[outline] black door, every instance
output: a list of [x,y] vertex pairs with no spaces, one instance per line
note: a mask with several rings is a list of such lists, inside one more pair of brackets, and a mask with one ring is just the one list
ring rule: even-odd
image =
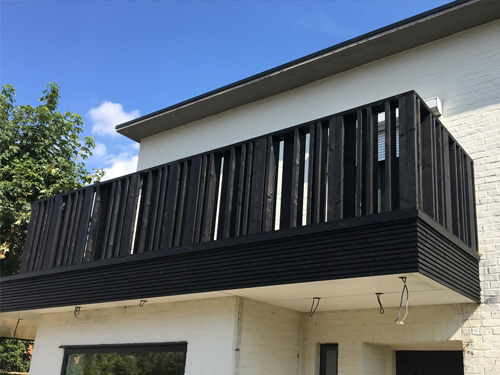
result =
[[396,351],[396,375],[463,375],[463,353],[460,351]]

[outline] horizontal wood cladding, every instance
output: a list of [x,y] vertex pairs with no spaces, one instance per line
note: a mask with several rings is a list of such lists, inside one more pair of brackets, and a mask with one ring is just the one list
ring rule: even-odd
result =
[[[451,236],[443,228],[438,226],[425,214],[421,214],[418,224],[419,248],[419,272],[455,291],[460,293],[477,302],[480,302],[479,262],[477,253],[472,251],[463,251],[461,243]],[[460,254],[463,256],[456,256]]]
[[310,226],[192,245],[175,249],[146,253],[29,273],[3,279],[0,287],[2,297],[1,312],[156,297],[244,288],[406,273],[422,271],[425,275],[474,300],[479,301],[478,256],[469,248],[421,212],[413,209],[396,211]]

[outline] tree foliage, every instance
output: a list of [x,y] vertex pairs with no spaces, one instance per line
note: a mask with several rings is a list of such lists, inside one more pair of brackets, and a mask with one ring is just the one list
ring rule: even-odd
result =
[[29,371],[31,355],[30,352],[30,347],[33,342],[21,340],[0,338],[0,374],[11,372],[27,372]]
[[23,248],[30,216],[32,201],[82,187],[101,178],[102,170],[87,171],[84,162],[91,155],[95,145],[92,137],[79,137],[83,129],[83,121],[80,115],[69,112],[61,113],[57,110],[59,102],[59,88],[57,84],[50,83],[40,99],[41,104],[37,106],[15,104],[15,91],[13,86],[7,85],[2,88],[0,99],[0,243],[1,275],[6,276],[18,273]]

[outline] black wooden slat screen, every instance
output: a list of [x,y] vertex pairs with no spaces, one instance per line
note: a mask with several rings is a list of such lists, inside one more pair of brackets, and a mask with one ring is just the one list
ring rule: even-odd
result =
[[[474,249],[477,245],[473,169],[473,162],[414,91],[244,142],[46,199],[34,203],[20,272],[26,272],[194,244],[221,239],[248,235],[407,208],[417,208],[422,210]],[[385,155],[385,160],[379,160],[378,155]],[[396,146],[399,135],[399,151]]]

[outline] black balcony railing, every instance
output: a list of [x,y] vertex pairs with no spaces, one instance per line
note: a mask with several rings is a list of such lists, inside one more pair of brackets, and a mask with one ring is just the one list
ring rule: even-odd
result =
[[35,202],[33,208],[20,272],[26,272],[140,253],[194,245],[198,243],[243,236],[408,208],[421,209],[473,249],[477,247],[473,169],[473,162],[415,92],[411,92],[244,142]]

